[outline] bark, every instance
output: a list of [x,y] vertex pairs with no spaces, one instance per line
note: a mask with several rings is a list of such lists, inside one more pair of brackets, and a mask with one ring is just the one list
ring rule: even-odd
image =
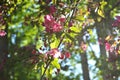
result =
[[[7,77],[6,73],[5,75],[5,70],[7,70],[5,67],[6,62],[7,58],[8,50],[8,46],[7,35],[5,36],[0,36],[0,80],[8,80]],[[7,24],[5,18],[7,18],[6,15],[7,17],[6,13],[7,15],[7,8],[8,10],[7,6],[7,2],[9,1],[3,0],[1,1],[0,2],[0,29],[4,24],[6,33],[7,31]],[[8,3],[8,5],[9,5],[9,4]]]
[[8,47],[7,36],[3,36],[5,37],[0,37],[0,80],[7,80],[7,77],[5,73],[5,66],[8,52]]
[[[81,61],[82,68],[83,78],[85,80],[90,80],[89,70],[88,63],[87,55],[86,51],[82,51],[84,52],[80,53]],[[83,35],[84,31],[83,29],[78,37],[78,42],[81,47],[81,43],[83,42],[84,43],[83,37],[84,33]]]
[[[108,70],[107,66],[107,62],[106,61],[107,57],[105,47],[104,45],[100,45],[100,65],[101,63],[100,69],[104,72],[102,74],[103,80],[106,80],[106,73],[107,71],[105,70]],[[97,32],[98,38],[101,38],[102,40],[103,43],[106,35],[107,37],[106,30],[104,24],[104,22],[97,22],[96,25]]]
[[107,36],[112,34],[112,19],[109,18],[109,15],[105,20],[104,18],[101,22],[97,22],[96,20],[96,27],[98,38],[101,38],[103,43],[103,45],[99,45],[100,47],[100,56],[99,60],[101,61],[99,61],[101,65],[99,68],[102,72],[102,74],[103,80],[116,80],[118,79],[114,79],[113,77],[107,77],[110,75],[107,75],[111,73],[110,72],[108,65],[108,62],[105,60],[107,60],[107,56],[105,48],[105,43],[104,45],[105,39]]
[[81,58],[82,69],[83,75],[83,79],[86,80],[90,80],[89,73],[88,64],[87,60],[88,62],[87,56],[85,51],[84,53],[82,53],[80,54]]

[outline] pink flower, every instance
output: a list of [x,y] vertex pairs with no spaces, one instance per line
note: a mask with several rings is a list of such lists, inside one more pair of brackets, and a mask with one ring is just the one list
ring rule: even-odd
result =
[[120,22],[120,16],[116,16],[118,22]]
[[119,20],[115,20],[112,25],[112,26],[117,27],[115,26],[119,26],[120,22],[117,21]]
[[56,12],[56,9],[54,5],[53,5],[49,7],[50,13],[53,14]]
[[71,56],[72,55],[68,52],[65,52],[65,56],[66,58],[70,58]]
[[65,16],[63,14],[60,19],[59,18],[60,22],[65,22],[66,20]]
[[49,22],[47,23],[52,23],[50,22],[55,21],[52,15],[45,15],[45,17],[44,18],[46,23]]
[[62,59],[64,59],[64,54],[61,54],[59,58]]
[[53,48],[55,49],[52,49],[45,54],[52,56],[53,58],[57,58],[60,57],[61,53],[60,52],[57,48]]
[[60,24],[56,22],[52,15],[47,15],[43,18],[45,19],[44,24],[44,25],[46,28],[46,32],[50,32],[48,33],[55,32],[59,32],[63,29],[62,28],[61,24]]
[[112,52],[116,49],[115,48],[111,46],[110,48],[110,52]]
[[52,32],[52,28],[55,21],[52,15],[45,15],[44,20],[45,18],[44,25],[46,28],[47,33],[48,32]]
[[110,45],[107,41],[105,44],[105,47],[106,51],[110,51],[111,47],[111,43]]
[[70,27],[74,26],[73,25],[73,22],[71,20],[68,25]]
[[58,23],[55,22],[53,25],[53,32],[60,32],[62,30],[62,26]]
[[4,30],[0,30],[0,36],[2,37],[6,35],[7,34]]

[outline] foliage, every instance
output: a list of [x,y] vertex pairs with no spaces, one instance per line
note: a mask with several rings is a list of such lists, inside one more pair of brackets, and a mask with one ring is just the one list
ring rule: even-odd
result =
[[[118,0],[115,1],[111,0],[73,0],[22,0],[24,1],[18,0],[10,0],[4,1],[4,0],[0,2],[1,8],[5,8],[4,11],[0,10],[0,36],[2,37],[7,34],[8,38],[9,51],[7,55],[8,57],[5,65],[3,69],[8,80],[65,80],[76,80],[81,79],[81,76],[84,76],[84,69],[83,72],[78,72],[78,70],[83,69],[82,67],[76,68],[76,64],[80,64],[80,66],[83,66],[82,62],[85,58],[84,54],[88,54],[87,55],[88,62],[92,60],[96,63],[93,65],[90,63],[88,64],[89,72],[91,72],[95,75],[90,79],[107,80],[105,79],[113,80],[117,80],[120,74],[120,69],[119,65],[120,61],[120,51],[119,44],[120,46],[119,38],[120,16],[116,16],[120,12],[119,8],[120,1]],[[99,56],[95,52],[96,50],[92,48],[94,45],[98,45],[100,49]],[[70,75],[64,75],[69,74]]]

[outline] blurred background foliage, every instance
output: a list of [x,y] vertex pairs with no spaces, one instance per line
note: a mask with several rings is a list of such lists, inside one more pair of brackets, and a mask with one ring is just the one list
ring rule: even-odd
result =
[[[43,54],[39,55],[40,54],[33,54],[34,49],[35,50],[41,53],[43,53],[47,51],[51,48],[55,48],[60,45],[59,44],[61,40],[62,39],[63,39],[61,43],[59,48],[62,52],[67,51],[68,51],[72,54],[70,58],[65,58],[64,60],[60,60],[59,64],[58,65],[58,61],[54,61],[46,72],[45,76],[43,80],[119,80],[120,72],[120,62],[119,58],[120,56],[118,54],[118,58],[114,59],[111,58],[109,53],[105,49],[105,41],[108,36],[112,36],[113,37],[111,43],[112,45],[115,41],[114,40],[119,37],[119,29],[120,25],[117,27],[112,27],[112,24],[114,21],[115,16],[120,15],[120,1],[118,0],[2,0],[1,2],[0,0],[0,5],[1,9],[5,12],[3,15],[4,19],[6,23],[4,25],[0,26],[1,28],[5,27],[7,32],[8,48],[8,50],[7,59],[3,68],[3,72],[0,72],[2,74],[0,77],[1,80],[40,80],[41,77],[43,73],[44,69],[45,62]],[[66,21],[64,25],[64,29],[60,32],[56,33],[47,33],[43,24],[44,20],[44,16],[50,13],[48,9],[50,5],[54,5],[57,9],[56,14],[55,12],[54,16],[57,20],[61,15],[65,15],[66,17]],[[56,72],[56,68],[59,68],[60,65],[60,72],[58,73]],[[72,22],[73,24],[70,28],[69,26],[69,22]],[[109,61],[110,57],[113,61]],[[87,45],[87,50],[83,50],[86,49],[85,45],[86,47]],[[107,39],[108,42],[111,39]],[[118,45],[115,46],[119,46],[119,43]]]

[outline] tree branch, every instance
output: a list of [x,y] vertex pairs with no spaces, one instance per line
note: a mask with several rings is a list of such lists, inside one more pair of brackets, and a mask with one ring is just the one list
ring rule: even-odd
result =
[[[49,62],[48,60],[48,63],[47,63],[44,71],[42,76],[41,76],[40,80],[42,80],[49,66],[53,59],[52,56]],[[77,0],[75,7],[74,6],[73,12],[71,16],[69,21],[71,21],[72,18],[76,10],[77,6],[81,0]],[[65,36],[63,36],[57,48],[59,48],[61,43],[62,43],[63,40]]]
[[49,60],[47,64],[46,62],[46,66],[42,76],[41,76],[40,80],[42,80],[44,76],[46,71],[47,71],[47,69],[49,66],[53,58],[51,56],[50,62]]

